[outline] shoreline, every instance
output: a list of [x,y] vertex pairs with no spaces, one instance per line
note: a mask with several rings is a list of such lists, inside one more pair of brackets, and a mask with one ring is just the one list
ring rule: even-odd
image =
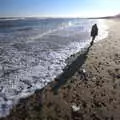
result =
[[[72,76],[84,63],[87,58],[87,53],[88,55],[89,50],[92,46],[93,45],[89,45],[87,48],[87,46],[83,49],[85,50],[79,51],[79,52],[72,55],[70,56],[73,56],[73,59],[69,58],[67,59],[71,59],[71,62],[65,66],[64,70],[63,71],[60,75],[56,76],[56,77],[53,82],[47,83],[49,84],[41,89],[39,89],[34,92],[34,94],[32,94],[29,95],[29,96],[21,98],[17,103],[18,104],[13,105],[13,108],[10,110],[10,114],[4,117],[1,117],[0,120],[5,119],[11,115],[11,111],[15,108],[14,107],[16,107],[20,105],[20,107],[22,103],[23,104],[25,105],[26,101],[35,94],[36,94],[36,97],[38,93],[41,94],[43,93],[41,92],[45,92],[43,91],[49,88],[49,87],[53,89],[51,89],[54,93],[55,95],[57,91],[61,86],[62,86],[68,81],[71,76],[72,78]],[[78,61],[80,60],[81,62]],[[65,80],[62,80],[63,79]]]
[[[26,97],[22,97],[21,99],[17,100],[17,102],[15,103],[10,111],[10,113],[12,113],[11,112],[14,108],[15,107],[19,105],[20,104],[24,103],[24,101],[25,101],[34,95],[34,94],[41,93],[45,90],[48,88],[46,87],[51,87],[54,92],[55,93],[57,89],[56,87],[61,86],[63,85],[66,80],[72,76],[70,75],[69,77],[69,73],[70,71],[73,75],[77,70],[73,70],[75,69],[79,69],[78,63],[79,64],[78,60],[82,60],[82,64],[81,62],[80,61],[80,66],[83,66],[81,65],[83,64],[85,60],[83,60],[85,58],[88,53],[91,46],[92,45],[88,46],[88,45],[84,48],[82,48],[84,49],[80,51],[76,53],[75,53],[72,55],[70,56],[73,56],[73,59],[69,58],[67,58],[71,60],[71,62],[67,64],[63,70],[63,72],[54,78],[54,80],[49,83],[44,87],[40,89],[35,90],[35,91],[32,95],[32,93]],[[0,120],[5,118],[9,116],[10,114],[7,115],[7,116],[0,117]],[[66,77],[68,78],[64,78],[64,79],[61,83],[60,81],[62,80],[59,80],[63,78],[61,77]],[[82,57],[83,59],[81,59]],[[56,82],[57,80],[57,84]]]
[[[36,111],[35,115],[32,114],[31,120],[33,120],[32,117],[36,120],[46,118],[46,116],[51,116],[51,120],[53,118],[59,118],[57,117],[59,116],[55,115],[56,111],[60,111],[61,113],[61,120],[63,119],[67,120],[68,117],[70,119],[71,119],[73,114],[76,114],[73,116],[79,116],[81,119],[84,118],[84,113],[81,113],[80,111],[76,113],[76,112],[71,111],[71,104],[75,104],[78,106],[84,103],[84,105],[80,107],[82,108],[85,113],[85,110],[87,110],[93,102],[89,101],[90,98],[90,100],[94,99],[90,97],[92,97],[88,90],[91,92],[94,91],[90,88],[96,85],[95,89],[101,86],[102,82],[96,79],[102,79],[102,78],[98,78],[102,76],[99,72],[99,75],[96,71],[98,71],[96,67],[92,68],[94,66],[98,63],[98,59],[96,59],[97,53],[99,53],[99,51],[95,54],[96,51],[98,46],[101,48],[102,48],[100,44],[103,44],[103,41],[105,42],[105,41],[106,39],[110,39],[111,35],[110,33],[109,36],[104,40],[98,42],[93,45],[93,46],[87,50],[87,54],[83,55],[83,58],[86,59],[86,62],[82,61],[84,64],[82,69],[76,69],[75,72],[76,73],[70,74],[69,81],[66,82],[66,84],[62,85],[58,91],[59,92],[55,93],[52,91],[52,87],[59,81],[57,80],[53,81],[50,86],[49,83],[44,89],[35,91],[35,94],[27,98],[20,100],[20,101],[17,106],[13,108],[11,114],[7,117],[0,120],[6,119],[4,120],[13,120],[13,119],[17,120],[21,120],[26,116],[21,116],[21,114],[26,113],[25,115],[27,115],[28,119],[30,119],[28,113],[31,112],[32,112],[29,107],[32,107],[33,109],[33,113]],[[78,58],[77,62],[78,64],[81,57],[82,56],[78,56],[79,60]],[[88,118],[90,113],[91,112],[87,111]],[[92,117],[92,118],[96,117],[96,115],[95,113]],[[84,91],[82,94],[81,92],[82,88]],[[119,57],[119,53],[115,56],[118,57]],[[105,79],[111,79],[111,77],[109,78],[106,77]],[[111,24],[117,25],[114,22]],[[71,65],[70,68],[74,66],[75,65]],[[98,103],[94,103],[99,105],[96,106],[100,106]],[[82,71],[84,67],[85,71]],[[81,79],[81,81],[78,81],[78,79]],[[77,67],[80,68],[79,64]],[[97,95],[99,92],[97,94],[95,93],[93,94]],[[55,109],[57,109],[56,106],[58,107],[58,110]],[[89,52],[88,54],[89,50],[90,49],[90,54]],[[41,91],[43,92],[41,94],[40,90]],[[77,92],[80,93],[80,94],[77,94]],[[104,48],[108,45],[104,46]],[[110,74],[114,74],[112,73],[110,72]],[[86,96],[88,93],[88,97]],[[67,117],[66,119],[65,117],[66,115]],[[113,34],[112,38],[114,36]],[[108,41],[106,41],[106,42],[110,42]],[[99,67],[101,65],[100,63]],[[106,65],[102,66],[105,67],[105,66]],[[102,81],[106,82],[103,80],[102,80]],[[71,92],[71,93],[68,92],[72,91]],[[86,95],[83,94],[86,93]],[[99,98],[98,96],[97,100]],[[87,103],[88,105],[88,106],[86,105]],[[64,108],[65,110],[65,111],[63,110]],[[63,112],[61,111],[62,109],[63,111]],[[119,68],[118,71],[119,73]],[[83,99],[85,100],[80,100]],[[59,101],[60,103],[57,102]],[[93,106],[94,109],[94,104]],[[26,111],[28,110],[29,112]],[[62,113],[65,112],[67,113]],[[86,120],[87,120],[87,118],[85,119]],[[86,58],[87,56],[87,60]],[[103,78],[104,79],[104,75]],[[67,95],[68,93],[68,97]],[[83,108],[84,106],[84,110]]]
[[[75,32],[76,37],[71,38],[69,36],[68,42],[71,41],[69,45],[69,43],[66,44],[68,44],[64,49],[60,49],[58,52],[54,52],[52,51],[47,53],[45,58],[45,62],[39,62],[42,64],[37,64],[40,63],[36,61],[36,58],[39,58],[37,57],[35,57],[35,59],[30,57],[30,64],[28,61],[28,66],[31,66],[31,62],[36,63],[36,67],[34,63],[33,65],[32,63],[33,67],[30,68],[28,67],[28,72],[22,71],[22,68],[19,73],[19,69],[18,71],[18,77],[15,77],[15,79],[14,78],[10,77],[10,81],[13,79],[13,81],[15,81],[16,85],[14,87],[16,88],[14,89],[13,90],[11,86],[6,88],[6,90],[10,91],[10,93],[4,92],[3,90],[3,94],[5,94],[6,98],[2,100],[0,106],[1,106],[0,113],[0,117],[4,115],[5,117],[8,112],[9,112],[9,108],[11,109],[14,104],[18,103],[19,99],[25,98],[31,96],[31,92],[33,94],[36,89],[42,89],[48,82],[53,81],[55,77],[62,73],[65,66],[66,66],[65,59],[66,59],[72,54],[74,54],[79,51],[84,49],[89,43],[90,39],[89,32],[82,32],[78,30],[74,29],[76,30],[73,30],[73,35]],[[83,20],[80,26],[82,26],[82,23],[86,22],[85,29],[88,31],[90,30],[87,28],[91,28],[92,22],[97,22],[100,27],[99,27],[101,30],[101,26],[104,26],[104,20],[97,20],[93,21],[93,20],[88,21],[85,20],[84,22]],[[24,56],[24,55],[20,53],[18,58],[20,58],[20,61],[16,58],[17,53],[13,50],[13,54],[15,52],[15,59],[18,60],[18,64],[19,62],[21,63],[22,55],[24,59],[22,59],[24,61],[26,60],[25,64],[26,63],[27,65],[27,55],[29,58],[29,53],[31,54],[30,56],[34,56],[34,52],[30,50],[30,53],[28,49],[28,54],[26,51],[25,59]],[[11,50],[15,48],[15,49],[19,49],[19,45],[22,46],[22,44],[26,49],[27,45],[26,43],[25,47],[24,44],[20,42],[20,44],[13,44],[13,48],[10,47],[9,50],[5,50],[7,51]],[[14,67],[16,64],[11,65],[10,70],[15,68]],[[55,37],[54,39],[54,34],[53,37],[53,41],[56,38],[57,41],[59,41],[59,38]],[[30,48],[33,47],[33,48],[35,47],[33,43],[33,46],[30,46]],[[31,72],[32,73],[29,78],[29,73]],[[26,78],[26,80],[21,80],[22,78],[23,75],[23,79]],[[66,40],[68,39],[63,37],[62,42],[65,38]],[[38,56],[42,56],[39,54],[43,54],[39,52],[39,53]],[[104,34],[101,34],[101,36],[104,36]],[[41,65],[45,63],[45,66]],[[51,62],[46,62],[48,61],[53,61]],[[73,22],[69,22],[67,23],[71,23]],[[16,82],[17,80],[18,82],[17,84]],[[103,29],[102,29],[103,31],[105,30]],[[7,69],[4,70],[7,71]],[[6,80],[7,79],[3,80],[6,81]],[[76,40],[77,37],[77,42]],[[81,40],[84,39],[86,40]],[[12,53],[11,51],[10,54]],[[41,60],[40,57],[39,59]],[[4,71],[3,74],[4,76]],[[33,77],[36,76],[38,77]],[[46,77],[41,77],[44,76]],[[63,31],[62,29],[61,31]],[[89,35],[89,39],[88,37]],[[73,39],[75,38],[75,40]],[[13,68],[11,67],[13,66]],[[11,74],[10,76],[12,76]],[[32,76],[32,80],[31,78]],[[32,84],[33,82],[33,86]],[[11,97],[10,95],[11,93]],[[73,25],[74,27],[74,24]],[[98,38],[99,40],[99,37]],[[88,39],[85,39],[86,38]],[[38,42],[39,44],[39,41]],[[40,46],[39,47],[40,49]],[[35,50],[36,52],[36,49]],[[36,56],[36,53],[35,54]],[[9,59],[9,56],[8,57]],[[34,60],[31,60],[32,59]],[[37,72],[34,72],[35,71]],[[14,74],[13,75],[14,77]],[[2,85],[2,82],[1,83]],[[7,85],[7,82],[6,83]],[[8,89],[9,87],[9,90]]]

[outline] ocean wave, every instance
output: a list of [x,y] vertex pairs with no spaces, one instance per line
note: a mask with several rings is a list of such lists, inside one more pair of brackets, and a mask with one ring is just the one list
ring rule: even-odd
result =
[[19,17],[21,18],[0,18],[0,22],[3,21],[12,21],[21,20],[25,20],[27,18],[23,17]]

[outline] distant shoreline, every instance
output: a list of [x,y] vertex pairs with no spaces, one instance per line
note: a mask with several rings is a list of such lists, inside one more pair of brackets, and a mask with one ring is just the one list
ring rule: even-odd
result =
[[120,18],[120,16],[118,15],[114,16],[110,16],[102,17],[36,17],[38,16],[34,17],[29,17],[31,16],[25,17],[0,17],[0,19],[12,19],[19,18],[17,19],[28,18],[32,18],[30,19],[35,18],[48,19],[113,19]]

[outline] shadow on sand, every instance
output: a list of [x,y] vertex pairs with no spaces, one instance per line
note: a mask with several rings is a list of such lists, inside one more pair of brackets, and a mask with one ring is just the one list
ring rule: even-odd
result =
[[61,74],[56,78],[55,79],[57,82],[53,88],[53,91],[57,91],[60,87],[61,86],[65,84],[69,78],[71,78],[75,73],[75,72],[79,70],[80,68],[85,62],[87,58],[87,56],[91,47],[92,47],[93,43],[93,41],[92,41],[87,49],[77,57],[77,59],[70,64],[70,65],[65,68],[62,74]]

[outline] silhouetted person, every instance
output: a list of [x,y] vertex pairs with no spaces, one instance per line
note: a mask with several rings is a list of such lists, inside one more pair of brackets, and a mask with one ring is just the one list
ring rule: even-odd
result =
[[95,24],[92,26],[91,33],[92,41],[91,43],[92,45],[95,39],[98,34],[98,29],[97,24]]

